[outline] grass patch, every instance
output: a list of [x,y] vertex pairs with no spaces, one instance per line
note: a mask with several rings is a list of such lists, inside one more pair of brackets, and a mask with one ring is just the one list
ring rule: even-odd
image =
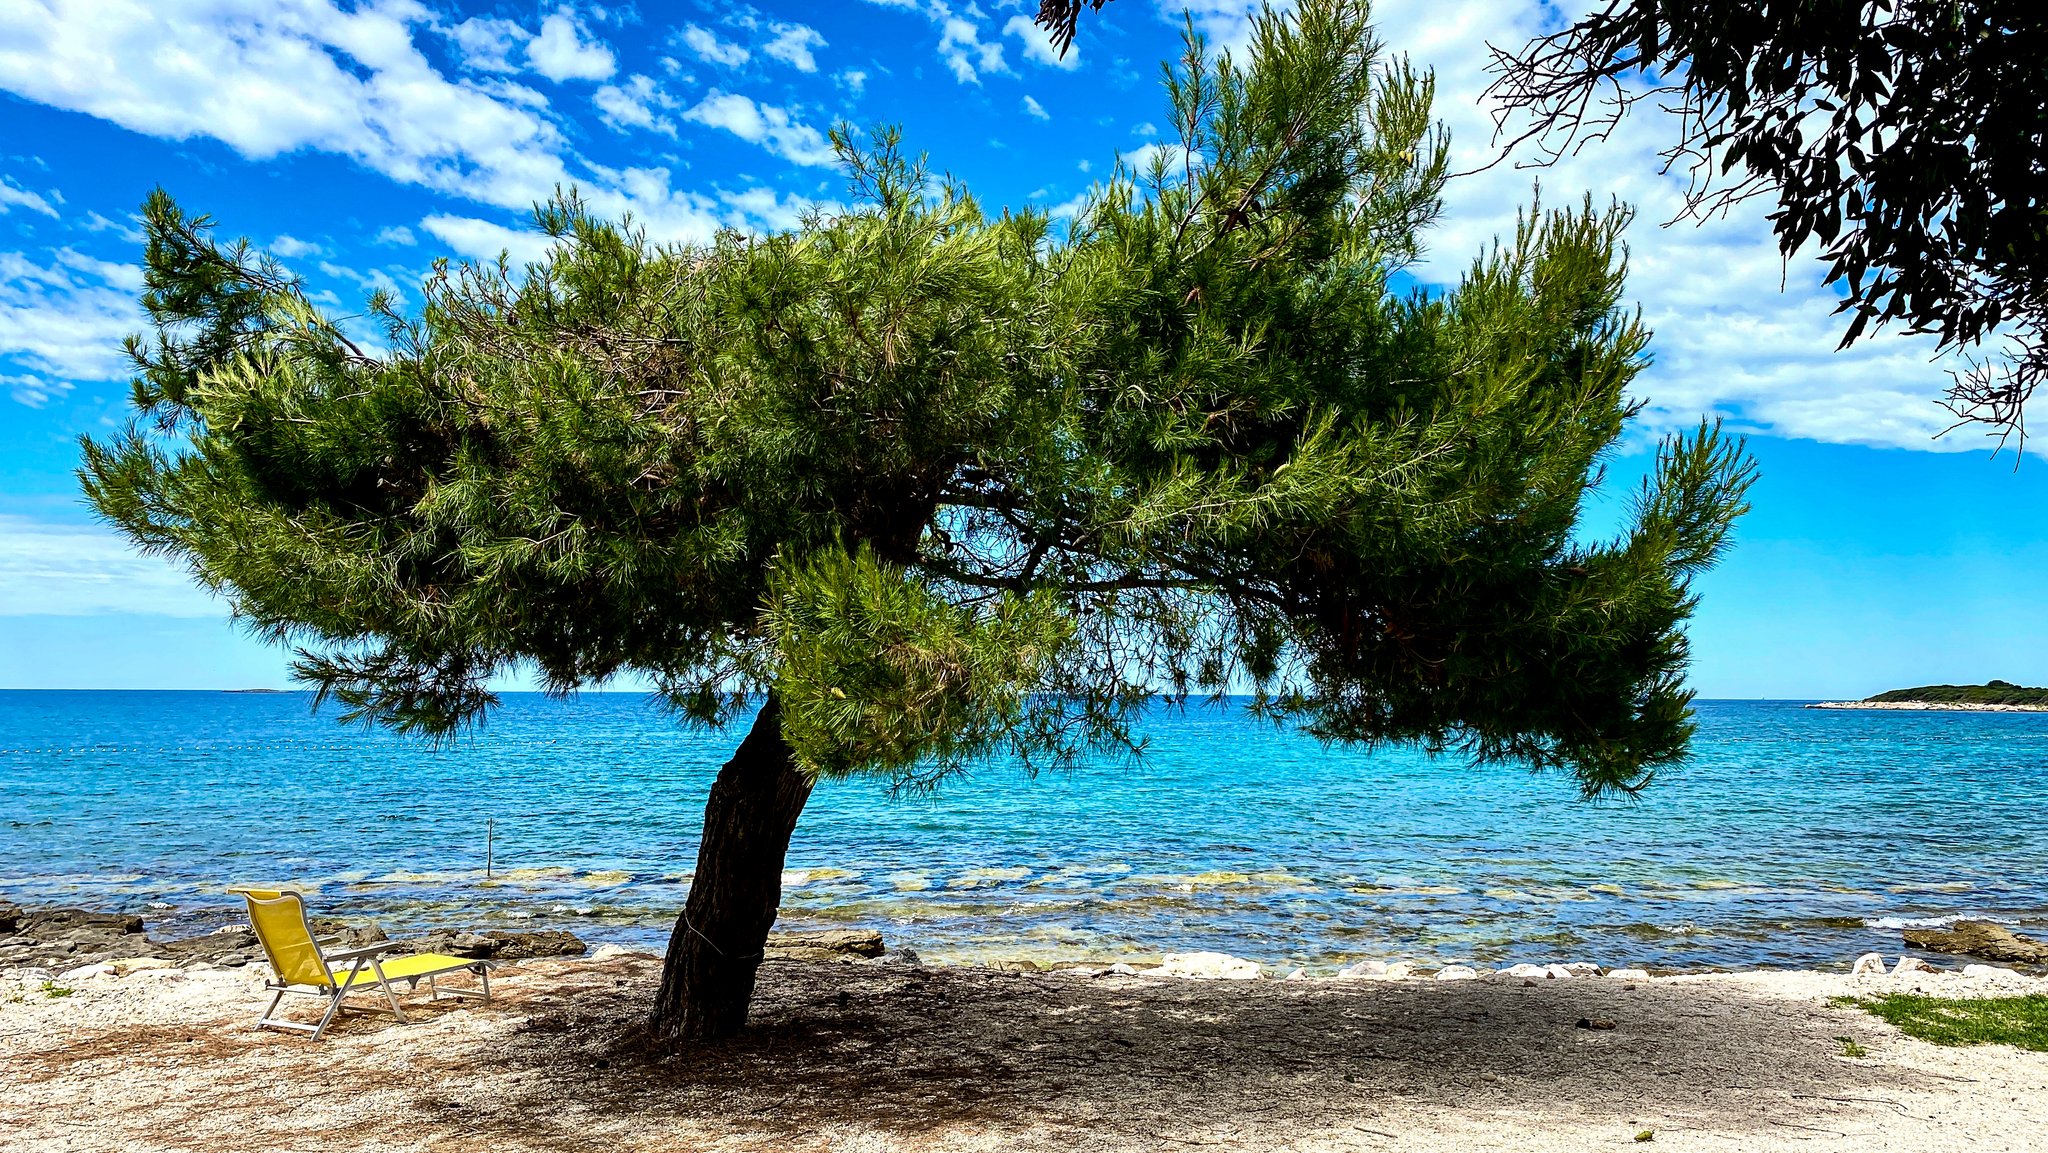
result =
[[1858,1006],[1900,1029],[1909,1036],[1940,1045],[2005,1044],[2033,1051],[2048,1052],[2048,995],[1968,999],[1947,999],[1914,994],[1893,993],[1856,1001]]
[[1868,1049],[1852,1038],[1845,1036],[1834,1038],[1839,1043],[1841,1056],[1853,1059],[1868,1056]]
[[59,998],[71,996],[75,991],[71,988],[58,986],[49,981],[44,981],[40,987],[40,991],[50,998]]

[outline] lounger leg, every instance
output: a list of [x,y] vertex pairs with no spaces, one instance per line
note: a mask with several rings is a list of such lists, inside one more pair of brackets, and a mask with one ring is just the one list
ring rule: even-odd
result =
[[479,966],[477,971],[481,979],[483,1001],[488,1004],[490,1000],[489,971],[488,966]]
[[373,961],[379,986],[385,997],[395,1018],[399,1023],[403,1024],[408,1022],[389,980],[384,976],[380,962]]
[[259,1016],[257,1027],[261,1028],[270,1023],[271,1018],[285,995],[285,989],[278,988],[271,1003]]
[[312,1034],[312,1040],[318,1040],[342,1007],[342,1001],[345,994],[344,990],[336,989],[331,994],[332,999],[329,1007]]

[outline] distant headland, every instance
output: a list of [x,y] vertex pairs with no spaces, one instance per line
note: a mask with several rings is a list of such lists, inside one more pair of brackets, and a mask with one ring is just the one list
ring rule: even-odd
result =
[[2000,680],[1991,680],[1982,685],[1934,685],[1891,690],[1857,701],[1820,702],[1806,706],[1810,708],[2007,712],[2048,712],[2048,689],[2024,687]]

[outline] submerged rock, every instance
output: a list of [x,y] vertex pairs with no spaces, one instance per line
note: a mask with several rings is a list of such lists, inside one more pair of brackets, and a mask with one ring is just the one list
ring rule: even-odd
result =
[[778,950],[818,950],[867,958],[882,957],[886,950],[881,932],[870,929],[853,929],[770,933],[766,945],[770,958],[776,956]]
[[1972,956],[2009,964],[2048,965],[2048,945],[2021,936],[2002,926],[1987,921],[1961,920],[1944,929],[1905,929],[1903,935],[1907,944],[1934,952]]

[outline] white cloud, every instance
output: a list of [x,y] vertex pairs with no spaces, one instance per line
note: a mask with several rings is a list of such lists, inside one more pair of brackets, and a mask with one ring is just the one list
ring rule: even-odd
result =
[[1057,204],[1049,206],[1044,210],[1054,219],[1070,219],[1078,215],[1087,206],[1095,191],[1091,189],[1077,194]]
[[675,124],[661,111],[675,108],[677,102],[652,79],[642,74],[634,74],[622,85],[604,85],[593,94],[593,101],[605,123],[619,132],[637,128],[671,136],[675,135]]
[[818,130],[795,120],[785,109],[757,103],[747,96],[713,89],[701,102],[683,113],[683,118],[712,127],[720,128],[794,163],[815,166],[827,166],[836,162],[836,156],[828,139]]
[[855,97],[862,96],[868,75],[865,71],[848,69],[834,75],[835,81],[845,88]]
[[722,40],[715,33],[694,24],[684,25],[678,36],[681,42],[701,59],[711,63],[727,66],[737,66],[747,62],[751,55],[747,48],[737,43]]
[[1045,30],[1034,23],[1032,19],[1022,14],[1011,15],[1004,27],[1004,33],[1018,38],[1025,57],[1040,65],[1071,71],[1079,67],[1081,58],[1081,42],[1085,37],[1077,36],[1075,42],[1063,56],[1058,53]]
[[[657,239],[706,240],[725,219],[715,198],[674,187],[667,167],[609,167],[575,152],[542,94],[500,78],[450,79],[436,70],[415,43],[415,35],[443,35],[430,10],[409,0],[343,11],[331,0],[280,0],[225,13],[217,0],[53,0],[14,22],[0,42],[0,88],[29,99],[102,118],[141,133],[168,139],[213,138],[255,161],[302,149],[341,155],[395,180],[521,214],[560,188],[577,187],[594,213],[614,218],[630,212]],[[820,136],[779,110],[762,115],[762,139],[810,164],[818,161]]]
[[[1539,174],[1504,164],[1450,181],[1441,222],[1425,237],[1431,251],[1415,272],[1426,281],[1453,282],[1494,237],[1512,235],[1516,208],[1528,204],[1538,175],[1547,206],[1576,208],[1588,192],[1602,208],[1614,197],[1637,207],[1639,216],[1627,237],[1630,253],[1627,294],[1653,329],[1652,364],[1634,388],[1648,403],[1645,422],[1653,431],[1687,427],[1704,415],[1726,416],[1738,428],[1823,441],[1923,449],[1971,450],[1982,446],[1967,432],[1936,443],[1929,439],[1950,422],[1936,402],[1948,383],[1944,364],[1931,363],[1931,339],[1884,336],[1835,353],[1841,330],[1833,292],[1821,284],[1821,266],[1804,255],[1782,264],[1760,200],[1702,227],[1686,222],[1659,228],[1681,208],[1684,174],[1659,175],[1659,150],[1678,137],[1670,116],[1645,103],[1624,120],[1611,139]],[[1543,11],[1513,0],[1385,0],[1374,9],[1380,36],[1392,50],[1437,73],[1436,113],[1452,132],[1454,172],[1476,168],[1494,155],[1491,112],[1478,99],[1489,82],[1487,43],[1517,47],[1542,29]]]
[[922,15],[940,30],[939,57],[959,82],[978,84],[983,74],[1013,74],[1004,58],[1004,47],[1000,40],[984,41],[979,21],[986,18],[981,9],[971,2],[956,10],[948,0],[867,0],[871,4],[914,12]]
[[184,617],[222,617],[228,607],[167,561],[138,554],[125,538],[98,526],[47,523],[20,516],[0,515],[0,616],[49,615],[72,616],[115,612]]
[[268,250],[278,256],[291,259],[324,253],[325,248],[320,244],[299,239],[289,235],[280,235],[269,243]]
[[96,259],[69,249],[60,249],[44,264],[23,253],[0,253],[0,359],[0,380],[16,401],[37,408],[72,390],[75,381],[102,380],[120,376],[129,364],[121,346],[125,336],[144,327],[136,300],[142,286],[139,269]]
[[494,262],[503,253],[515,268],[544,261],[555,243],[551,237],[531,229],[515,229],[484,220],[436,213],[425,218],[420,223],[423,230],[445,244],[461,257],[485,263]]
[[1200,154],[1190,154],[1180,143],[1150,143],[1120,154],[1121,161],[1140,177],[1150,176],[1155,161],[1163,160],[1169,178],[1175,177],[1187,167],[1200,167],[1204,161]]
[[[1178,28],[1191,18],[1211,52],[1230,51],[1240,57],[1249,41],[1254,16],[1261,4],[1249,0],[1154,0],[1161,18]],[[1373,11],[1375,25],[1384,25],[1382,5],[1375,4]],[[1275,0],[1273,8],[1284,11],[1292,7],[1290,0]],[[1483,50],[1484,40],[1473,46]]]
[[616,61],[610,49],[601,42],[586,38],[586,30],[571,8],[563,7],[543,20],[539,33],[526,46],[528,61],[535,71],[551,80],[560,82],[572,79],[601,80],[609,78],[616,70]]
[[59,218],[59,213],[47,198],[18,184],[11,178],[0,176],[0,215],[4,215],[18,207],[54,218]]
[[818,69],[812,49],[825,47],[827,42],[816,30],[802,24],[778,22],[771,25],[773,37],[759,48],[765,55],[784,62],[802,72],[813,73]]
[[960,82],[980,84],[980,75],[990,73],[1002,74],[1011,72],[1005,61],[1001,41],[985,42],[980,39],[980,25],[959,15],[946,14],[938,19],[942,33],[939,49],[939,55]]
[[447,30],[448,37],[454,42],[465,66],[471,70],[501,73],[514,73],[522,70],[521,65],[512,60],[513,53],[525,47],[533,38],[533,34],[513,20],[484,17],[473,17]]
[[733,222],[737,225],[757,225],[779,231],[795,230],[808,212],[820,212],[828,215],[842,208],[836,202],[820,201],[792,195],[779,195],[771,189],[757,187],[744,192],[723,194],[720,199],[734,213]]
[[451,81],[437,73],[411,41],[411,22],[425,19],[424,10],[399,5],[342,12],[326,0],[283,0],[223,20],[204,0],[55,0],[50,8],[32,8],[0,43],[0,87],[35,101],[100,117],[140,133],[176,140],[216,138],[246,157],[261,160],[302,148],[341,154],[396,180],[509,206],[523,207],[574,179],[564,163],[565,141],[548,117],[472,83]]
[[1027,94],[1023,97],[1022,106],[1029,115],[1042,120],[1049,120],[1050,116],[1046,109],[1033,97]]
[[374,238],[376,243],[411,247],[417,243],[416,238],[410,228],[401,225],[382,228]]
[[363,271],[329,261],[320,261],[316,267],[327,276],[352,282],[363,292],[381,291],[392,296],[403,298],[404,289],[391,274],[381,269]]

